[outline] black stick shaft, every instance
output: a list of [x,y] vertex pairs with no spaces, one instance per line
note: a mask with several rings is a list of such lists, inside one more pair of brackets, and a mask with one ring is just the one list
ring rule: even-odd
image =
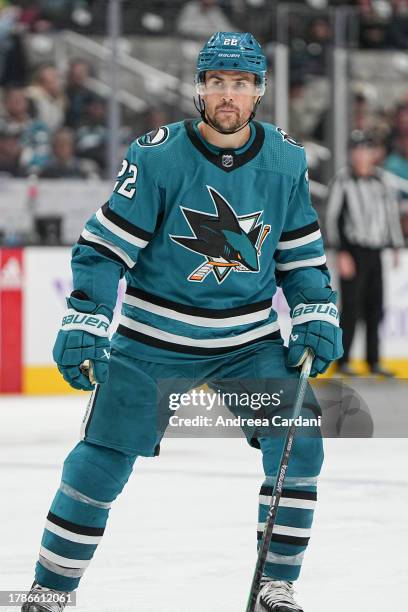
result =
[[[260,586],[260,582],[262,577],[275,523],[280,499],[282,494],[284,481],[296,430],[296,425],[292,424],[289,429],[286,435],[277,475],[277,479],[274,487],[261,542],[259,547],[256,565],[249,595],[246,612],[255,612],[255,608]],[[303,364],[296,393],[295,401],[292,418],[295,420],[301,413],[303,403],[314,355],[309,351]]]

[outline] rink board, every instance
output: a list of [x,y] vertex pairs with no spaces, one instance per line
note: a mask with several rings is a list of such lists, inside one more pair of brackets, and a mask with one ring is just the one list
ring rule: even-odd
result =
[[[76,393],[62,379],[52,360],[52,349],[65,307],[65,296],[69,294],[72,288],[70,263],[71,249],[63,247],[30,247],[23,249],[0,249],[0,392],[37,394]],[[391,264],[391,253],[384,252],[385,278],[385,314],[381,332],[384,363],[397,372],[400,377],[408,377],[408,249],[401,252],[401,265],[394,269]],[[288,337],[288,309],[282,294],[274,302],[279,314],[283,336]],[[358,368],[363,371],[364,338],[360,329],[353,346],[353,357]],[[119,289],[119,304],[124,288],[123,283]]]

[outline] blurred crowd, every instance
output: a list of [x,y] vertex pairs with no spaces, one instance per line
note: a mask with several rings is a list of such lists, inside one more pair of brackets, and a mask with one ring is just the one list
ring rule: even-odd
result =
[[[199,37],[215,30],[225,30],[246,29],[249,22],[253,32],[262,42],[266,42],[265,37],[273,35],[272,29],[275,22],[278,5],[283,3],[276,0],[137,0],[120,0],[123,13],[123,25],[125,34],[138,34],[143,33],[160,35],[180,33]],[[18,20],[19,29],[24,28],[32,32],[42,32],[58,30],[66,28],[93,34],[104,34],[107,29],[107,6],[110,0],[0,0],[0,8],[15,7],[19,9]],[[301,2],[294,0],[286,0],[288,4],[295,3],[299,6],[320,11],[335,6],[346,6],[355,7],[359,12],[359,43],[362,48],[385,48],[408,49],[408,0],[308,0]]]
[[[18,177],[35,174],[41,177],[103,177],[106,173],[108,100],[95,94],[89,83],[96,68],[82,58],[72,59],[67,69],[60,70],[52,63],[38,64],[38,58],[32,60],[25,38],[65,28],[86,32],[106,31],[106,23],[101,24],[100,19],[106,19],[108,0],[0,0],[0,171]],[[290,53],[289,118],[290,131],[298,140],[327,146],[329,118],[331,111],[330,61],[334,35],[334,24],[327,8],[347,4],[360,10],[359,32],[354,28],[346,29],[351,43],[373,48],[407,48],[408,0],[360,0],[348,3],[343,0],[307,0],[288,13],[287,30]],[[276,39],[276,8],[279,3],[268,0],[153,0],[149,2],[121,0],[124,33],[139,33],[141,24],[147,33],[162,35],[170,31],[180,39],[191,38],[204,39],[215,30],[251,29],[264,44]],[[378,163],[402,178],[408,179],[408,94],[384,103],[381,95],[373,96],[367,87],[351,87],[352,103],[351,130],[369,130],[378,144]],[[149,99],[147,112],[123,116],[120,137],[123,151],[135,135],[178,119],[162,99],[159,108]],[[322,167],[320,154],[326,155],[325,148],[310,150],[311,177],[320,182],[327,183],[327,175],[318,175]],[[318,151],[316,165],[313,158],[314,151]]]
[[[0,172],[15,177],[35,175],[41,178],[88,178],[103,177],[107,166],[108,118],[107,100],[95,94],[87,85],[92,68],[84,59],[73,59],[70,64],[66,75],[62,75],[53,64],[43,64],[36,69],[26,86],[21,81],[1,88],[0,105]],[[167,115],[153,107],[140,116],[134,125],[123,125],[119,134],[123,152],[138,132],[143,133],[145,127],[152,129],[168,122]]]
[[2,108],[0,114],[0,171],[18,177],[34,174],[46,178],[84,178],[102,175],[106,164],[104,152],[107,138],[107,102],[94,94],[87,88],[87,82],[90,72],[90,66],[83,60],[73,60],[70,65],[64,81],[54,65],[46,64],[38,67],[28,85],[20,83],[11,84],[3,88]]

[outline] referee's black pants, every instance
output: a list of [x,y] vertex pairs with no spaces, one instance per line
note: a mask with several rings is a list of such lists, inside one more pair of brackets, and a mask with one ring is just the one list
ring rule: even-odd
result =
[[343,337],[344,355],[339,361],[343,363],[348,361],[356,326],[357,320],[364,320],[366,327],[366,359],[369,367],[379,362],[379,327],[383,314],[383,282],[382,273],[381,250],[354,246],[348,249],[356,264],[356,273],[353,279],[347,280],[341,279],[341,300],[342,306],[341,311],[340,324],[343,330]]

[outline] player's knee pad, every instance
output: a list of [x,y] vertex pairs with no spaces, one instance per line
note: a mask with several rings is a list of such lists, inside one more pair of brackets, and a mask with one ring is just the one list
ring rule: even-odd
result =
[[120,494],[132,471],[136,456],[130,456],[110,448],[89,443],[85,441],[80,441],[67,457],[64,463],[62,477],[63,482],[82,494],[99,501],[112,501]]
[[[319,436],[310,436],[302,437],[296,437],[292,446],[287,472],[287,476],[315,477],[319,475],[323,464],[324,454],[322,438]],[[280,437],[270,437],[261,439],[261,447],[263,455],[263,464],[265,475],[274,477],[277,473],[284,440]]]

